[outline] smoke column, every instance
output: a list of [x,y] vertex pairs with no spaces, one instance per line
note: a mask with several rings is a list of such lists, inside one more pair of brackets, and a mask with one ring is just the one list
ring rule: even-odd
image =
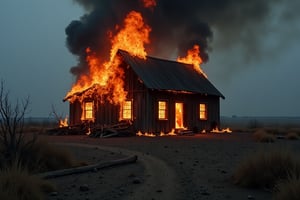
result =
[[[126,14],[133,10],[141,12],[147,24],[151,26],[152,30],[150,34],[151,44],[146,47],[149,54],[160,57],[168,58],[175,54],[182,57],[195,43],[199,45],[201,49],[200,55],[204,62],[208,61],[211,48],[211,43],[215,32],[218,33],[219,48],[229,48],[239,43],[243,48],[246,54],[251,52],[254,57],[259,51],[262,37],[267,30],[268,23],[271,23],[273,10],[285,3],[283,0],[253,0],[249,1],[223,0],[156,0],[156,6],[150,9],[143,6],[143,0],[73,0],[86,8],[86,14],[78,20],[74,20],[67,26],[65,31],[67,36],[66,43],[71,53],[79,57],[79,62],[77,66],[71,68],[71,72],[76,76],[87,72],[85,60],[85,50],[88,46],[94,51],[98,53],[99,57],[108,60],[110,45],[109,34],[114,34],[116,25],[121,25]],[[287,14],[293,9],[299,8],[299,4],[297,0],[291,0],[282,12],[281,18],[285,20],[290,20],[295,17]]]

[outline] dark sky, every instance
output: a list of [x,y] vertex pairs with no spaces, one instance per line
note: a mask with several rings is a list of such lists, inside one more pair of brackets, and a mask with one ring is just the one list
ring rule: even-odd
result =
[[[256,116],[300,116],[300,81],[299,77],[300,71],[299,63],[300,63],[299,47],[300,41],[300,28],[298,11],[300,7],[296,0],[292,0],[285,4],[280,3],[268,4],[267,14],[263,17],[264,23],[248,26],[233,19],[227,21],[232,24],[236,23],[233,28],[220,26],[217,16],[207,19],[213,34],[208,50],[209,61],[201,67],[207,74],[209,79],[224,95],[226,99],[221,101],[221,115]],[[29,116],[40,117],[48,117],[53,103],[59,113],[68,114],[68,103],[61,102],[76,78],[70,73],[70,68],[78,63],[78,58],[70,53],[66,45],[66,38],[65,29],[72,20],[78,20],[86,11],[71,0],[60,1],[46,0],[15,1],[4,0],[0,1],[0,79],[3,79],[13,98],[30,96],[31,103]],[[253,22],[251,14],[245,13],[244,19]],[[239,12],[239,7],[234,9]],[[169,56],[174,59],[174,54]],[[281,0],[274,0],[275,3]]]

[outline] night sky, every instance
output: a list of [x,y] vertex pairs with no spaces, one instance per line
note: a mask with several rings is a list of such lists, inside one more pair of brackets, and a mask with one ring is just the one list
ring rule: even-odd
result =
[[[231,29],[234,18],[230,21],[227,29],[219,25],[218,17],[222,20],[222,16],[215,16],[210,25],[213,35],[212,39],[209,43],[208,53],[209,59],[202,67],[211,82],[222,92],[226,99],[221,99],[221,115],[228,116],[300,116],[300,65],[300,36],[300,17],[299,13],[300,5],[297,0],[292,0],[285,3],[268,4],[270,9],[264,18],[264,23],[248,26],[237,24]],[[51,104],[55,107],[58,113],[68,115],[68,102],[63,103],[62,100],[76,78],[70,72],[70,68],[78,63],[78,57],[71,54],[66,46],[66,38],[65,29],[72,20],[78,20],[86,11],[72,0],[31,0],[27,1],[15,0],[1,0],[0,5],[0,79],[4,80],[5,86],[13,99],[30,96],[30,111],[27,116],[36,117],[48,117],[51,112]],[[247,25],[247,20],[251,21],[254,16],[247,15],[242,17]],[[274,2],[282,2],[279,0],[274,0]],[[248,45],[258,43],[259,45]],[[170,59],[174,57],[170,54]]]

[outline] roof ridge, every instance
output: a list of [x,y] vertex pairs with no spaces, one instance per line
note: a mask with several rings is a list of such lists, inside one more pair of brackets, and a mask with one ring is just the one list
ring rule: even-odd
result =
[[[181,62],[174,60],[164,58],[152,56],[153,55],[146,55],[147,58],[158,60],[165,62],[170,62],[177,63],[188,66],[192,66],[192,64],[188,64],[188,63]],[[134,56],[132,55],[127,51],[120,49],[117,50],[120,52],[122,52],[128,54],[128,55],[133,57],[137,57],[139,56]]]

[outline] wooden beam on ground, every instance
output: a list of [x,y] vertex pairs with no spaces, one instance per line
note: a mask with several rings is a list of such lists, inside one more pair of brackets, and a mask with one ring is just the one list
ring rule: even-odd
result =
[[63,176],[81,173],[97,170],[101,169],[115,166],[128,164],[131,163],[135,163],[137,160],[137,156],[135,155],[133,156],[129,156],[125,158],[103,162],[98,163],[96,164],[85,166],[73,168],[59,170],[42,173],[37,175],[39,177],[46,179],[54,178]]

